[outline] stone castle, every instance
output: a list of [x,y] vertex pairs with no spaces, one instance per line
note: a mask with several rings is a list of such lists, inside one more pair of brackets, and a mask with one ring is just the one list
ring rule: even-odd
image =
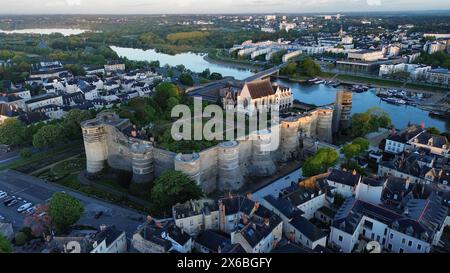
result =
[[[333,109],[325,107],[316,109],[302,114],[284,115],[280,120],[279,124],[272,125],[272,130],[264,130],[257,132],[257,137],[248,140],[230,141],[223,142],[215,146],[197,153],[187,154],[178,154],[158,147],[157,143],[137,138],[132,125],[128,119],[122,119],[116,114],[112,112],[102,112],[94,119],[86,121],[81,124],[86,152],[87,166],[87,172],[93,174],[101,172],[107,164],[112,168],[133,172],[133,183],[140,184],[149,183],[166,171],[175,170],[183,172],[195,180],[205,193],[210,193],[214,191],[233,191],[238,190],[245,184],[245,176],[252,176],[261,177],[273,175],[277,170],[280,164],[301,155],[302,151],[302,140],[309,139],[331,142],[332,138],[332,131]],[[279,137],[280,141],[279,148],[275,151],[269,152],[262,148],[269,143],[272,137]],[[274,126],[278,126],[278,130],[274,130]],[[276,131],[280,136],[274,136]]]

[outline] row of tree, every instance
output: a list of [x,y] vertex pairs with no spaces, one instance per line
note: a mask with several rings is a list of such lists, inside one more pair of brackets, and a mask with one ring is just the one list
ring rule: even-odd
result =
[[47,124],[43,123],[34,124],[27,126],[19,120],[13,118],[5,120],[0,126],[0,143],[12,146],[23,146],[32,145],[36,148],[40,149],[53,147],[66,142],[69,140],[75,140],[80,139],[82,134],[80,124],[82,122],[93,117],[93,113],[76,109],[74,109],[69,111],[68,115],[63,119],[59,121],[53,121]]

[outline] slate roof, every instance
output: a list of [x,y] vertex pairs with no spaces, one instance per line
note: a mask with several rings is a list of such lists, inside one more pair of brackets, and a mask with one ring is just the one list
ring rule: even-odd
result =
[[205,230],[201,232],[200,232],[197,237],[196,236],[195,242],[210,250],[212,252],[218,252],[220,246],[220,250],[221,250],[230,245],[231,245],[231,241],[230,236],[219,231],[209,230]]
[[254,81],[247,83],[246,84],[247,87],[252,98],[253,99],[257,99],[263,97],[269,96],[274,94],[275,92],[271,83],[270,80],[257,80],[259,81]]
[[296,215],[289,223],[310,240],[313,242],[323,238],[327,236],[324,232],[302,216]]
[[353,174],[352,172],[344,171],[337,169],[333,169],[327,179],[330,181],[341,184],[347,185],[352,187],[356,185],[360,179],[362,177],[358,174]]
[[403,213],[398,213],[387,208],[350,197],[343,204],[336,215],[332,226],[352,235],[364,215],[368,217],[384,223],[393,229],[424,241],[431,242],[436,232],[438,232],[443,224],[448,213],[448,209],[435,200],[427,199],[428,200],[413,199],[409,200]]

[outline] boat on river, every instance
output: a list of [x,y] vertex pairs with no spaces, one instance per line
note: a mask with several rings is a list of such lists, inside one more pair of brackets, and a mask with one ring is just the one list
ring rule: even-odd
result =
[[402,99],[387,97],[389,98],[382,98],[380,99],[388,103],[398,105],[406,105],[406,101]]

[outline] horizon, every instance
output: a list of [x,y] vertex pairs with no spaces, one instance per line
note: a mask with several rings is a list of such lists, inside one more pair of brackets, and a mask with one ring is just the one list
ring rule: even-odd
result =
[[376,13],[385,12],[389,13],[434,12],[442,12],[450,10],[445,1],[431,0],[425,2],[417,0],[321,0],[312,2],[307,0],[217,0],[212,3],[207,0],[131,0],[127,1],[115,0],[109,0],[107,7],[104,0],[43,0],[38,2],[30,0],[18,0],[11,3],[3,3],[0,15],[201,15],[232,14],[274,14],[349,13]]

